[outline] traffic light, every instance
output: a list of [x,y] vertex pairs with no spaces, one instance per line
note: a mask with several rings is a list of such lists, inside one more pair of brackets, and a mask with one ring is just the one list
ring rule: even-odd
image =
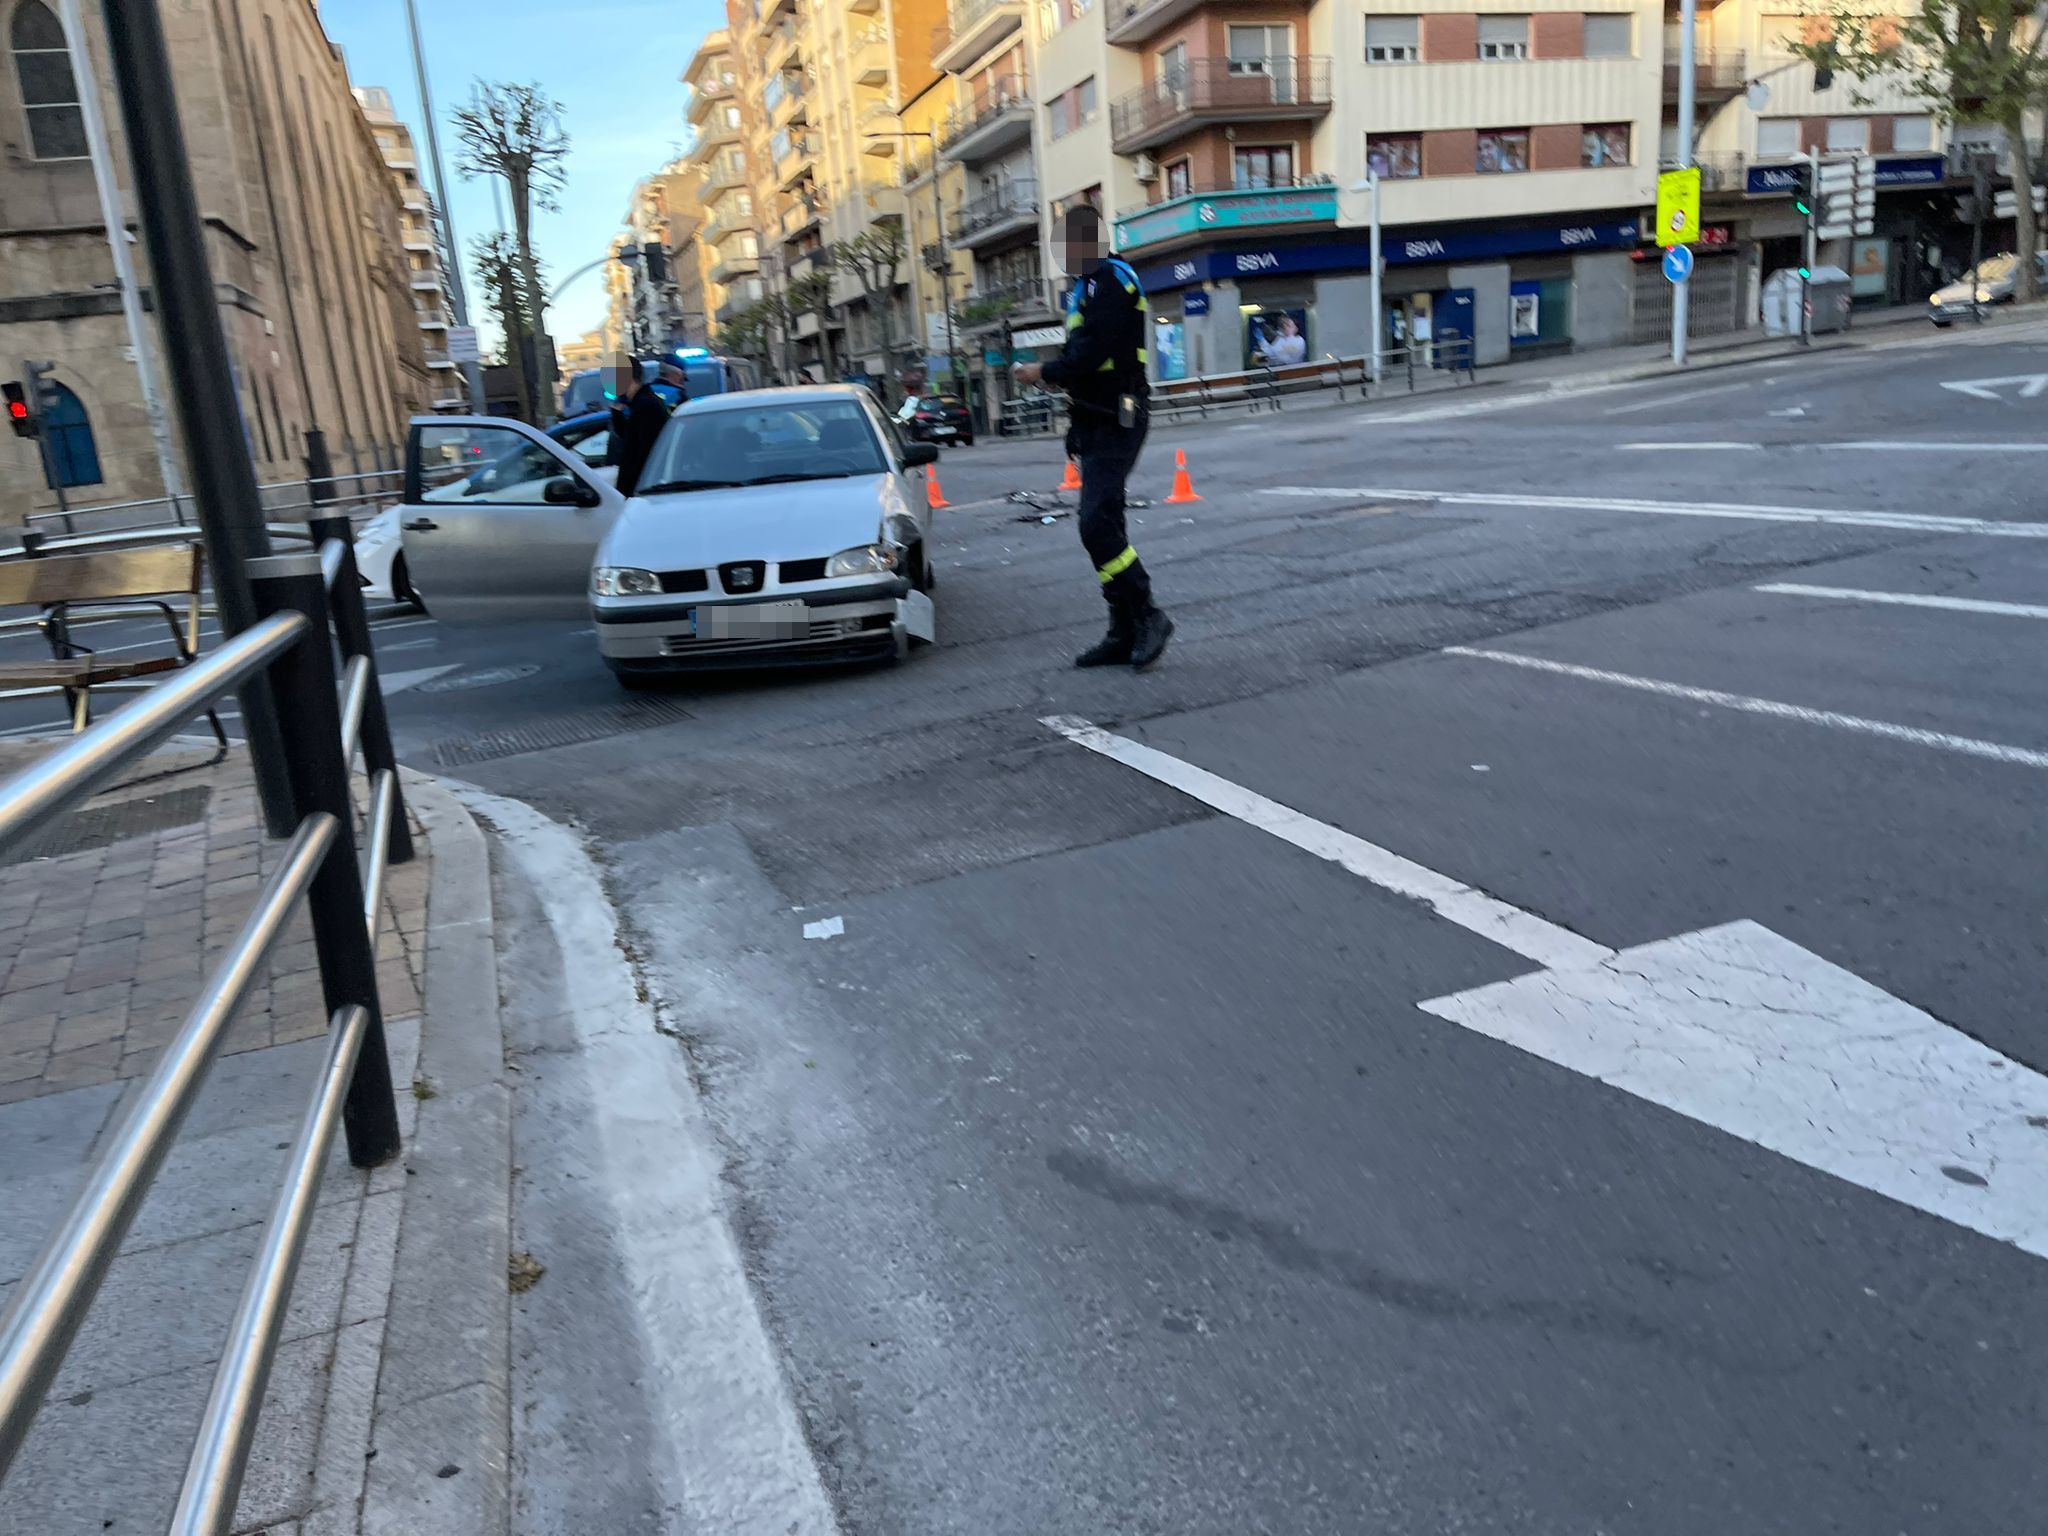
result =
[[38,435],[38,424],[35,413],[27,401],[25,388],[20,382],[6,381],[0,388],[4,395],[9,422],[15,434],[20,437],[32,438]]

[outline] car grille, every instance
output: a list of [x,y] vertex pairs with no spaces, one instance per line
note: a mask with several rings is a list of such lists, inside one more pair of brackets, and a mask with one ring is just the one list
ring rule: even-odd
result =
[[740,561],[720,565],[718,569],[724,591],[730,594],[750,595],[759,593],[764,587],[766,576],[766,561]]
[[690,593],[709,591],[708,573],[702,569],[657,572],[663,593]]
[[785,583],[814,581],[824,579],[828,560],[820,558],[781,562],[779,566],[779,579]]

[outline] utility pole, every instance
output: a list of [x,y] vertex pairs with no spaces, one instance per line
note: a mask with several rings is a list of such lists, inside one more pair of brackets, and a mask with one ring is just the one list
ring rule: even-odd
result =
[[1982,236],[1985,208],[1991,197],[1991,157],[1981,149],[1972,156],[1973,205],[1971,262],[1967,280],[1970,288],[1973,323],[1982,324],[1982,310],[1978,300],[1982,254]]
[[[1697,0],[1681,0],[1679,24],[1680,52],[1676,132],[1678,141],[1679,170],[1690,169],[1695,165],[1694,143],[1696,104],[1696,34]],[[1675,365],[1683,366],[1686,361],[1689,321],[1689,279],[1673,283],[1671,356]],[[1688,230],[1683,232],[1688,242],[1698,237],[1698,231]]]
[[1817,261],[1817,234],[1821,203],[1820,180],[1821,152],[1817,146],[1809,146],[1807,156],[1808,192],[1803,264],[1801,269],[1802,305],[1800,337],[1802,346],[1810,346],[1812,314],[1811,287],[1812,271]]
[[[408,25],[438,211],[442,220],[451,263],[448,275],[450,303],[458,326],[471,327],[462,272],[462,252],[447,193],[435,114],[425,62],[415,0],[406,0]],[[486,410],[481,370],[477,360],[462,363],[472,413],[482,415]]]
[[[113,73],[120,100],[140,220],[149,240],[157,305],[174,398],[188,454],[196,510],[221,627],[231,637],[255,625],[260,617],[246,570],[250,561],[270,555],[269,538],[207,254],[158,0],[103,0]],[[260,673],[242,686],[240,699],[258,793],[272,836],[287,837],[298,821],[274,696]]]
[[134,271],[125,216],[84,23],[81,0],[60,0],[62,18],[76,78],[80,81],[79,106],[128,337],[136,367],[139,390],[152,437],[161,478],[176,523],[185,521],[180,502],[186,491],[165,408],[158,389],[155,357]]
[[1368,163],[1366,180],[1369,197],[1369,302],[1371,331],[1370,360],[1370,377],[1375,387],[1382,382],[1384,342],[1383,282],[1384,266],[1380,186],[1379,174]]

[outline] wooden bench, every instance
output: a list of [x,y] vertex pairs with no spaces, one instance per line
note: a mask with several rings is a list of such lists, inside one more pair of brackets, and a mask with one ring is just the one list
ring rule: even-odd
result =
[[[197,656],[202,612],[203,557],[199,544],[184,544],[0,561],[0,606],[28,605],[43,609],[30,623],[50,642],[49,660],[0,661],[0,696],[19,697],[61,693],[69,706],[74,734],[89,725],[92,689],[106,687],[128,690],[149,686],[139,680],[187,665]],[[73,622],[161,613],[169,629],[169,651],[150,656],[101,656],[73,635]],[[227,739],[216,714],[206,716],[223,748]]]

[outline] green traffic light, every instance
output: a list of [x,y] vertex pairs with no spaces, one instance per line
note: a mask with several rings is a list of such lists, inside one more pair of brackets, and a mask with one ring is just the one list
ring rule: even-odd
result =
[[1811,269],[1801,265],[1797,270],[1802,281],[1810,280],[1811,276]]
[[1810,216],[1811,212],[1810,205],[1803,200],[1795,200],[1793,205],[1796,212],[1802,216]]

